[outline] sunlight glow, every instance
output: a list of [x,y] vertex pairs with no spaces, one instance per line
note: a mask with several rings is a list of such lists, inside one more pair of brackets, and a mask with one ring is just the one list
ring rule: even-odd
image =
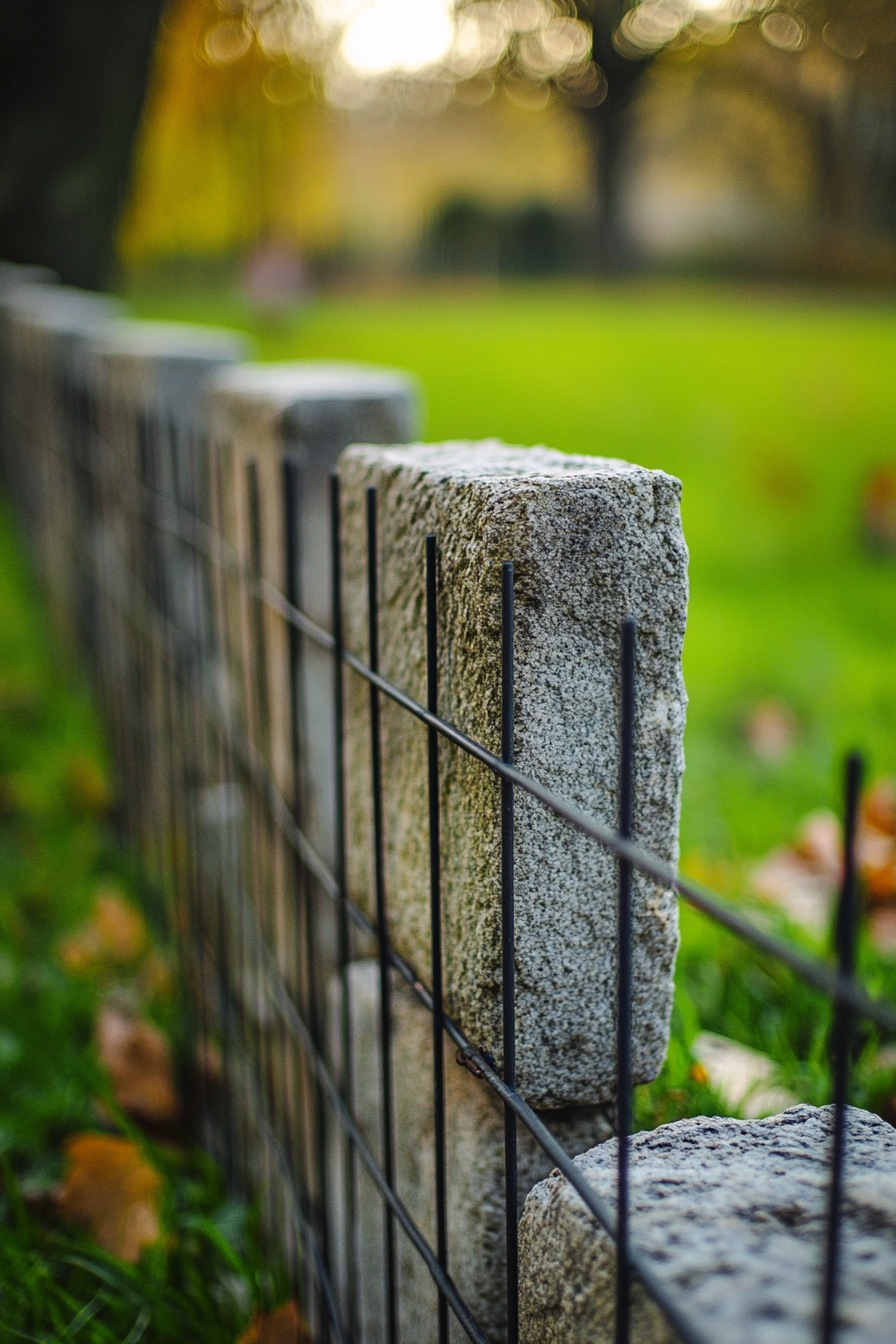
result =
[[384,75],[393,71],[411,73],[436,65],[448,55],[454,39],[453,0],[373,0],[360,10],[347,27],[340,45],[340,54],[347,65],[359,74],[370,76]]

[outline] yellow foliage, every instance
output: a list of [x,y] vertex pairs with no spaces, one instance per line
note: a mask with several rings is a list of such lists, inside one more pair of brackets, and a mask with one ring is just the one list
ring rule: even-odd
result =
[[271,59],[241,30],[239,19],[227,18],[208,0],[175,0],[162,26],[155,59],[154,76],[141,129],[132,192],[120,233],[119,248],[125,263],[136,264],[154,255],[226,252],[249,244],[268,230],[308,243],[310,234],[329,229],[325,182],[308,168],[311,134],[317,122],[308,72],[282,58]]

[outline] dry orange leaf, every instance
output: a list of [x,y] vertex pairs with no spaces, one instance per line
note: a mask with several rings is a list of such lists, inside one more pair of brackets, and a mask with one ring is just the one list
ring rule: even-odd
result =
[[295,1303],[291,1301],[270,1313],[257,1313],[239,1339],[238,1344],[310,1344],[311,1336]]
[[136,1263],[145,1247],[155,1244],[161,1237],[159,1205],[163,1179],[143,1156],[136,1144],[126,1138],[97,1134],[79,1134],[68,1140],[65,1149],[69,1164],[58,1198],[57,1208],[64,1218],[82,1228],[103,1249],[129,1263]]
[[110,1001],[102,1006],[98,1015],[96,1029],[97,1046],[100,1060],[109,1075],[115,1099],[124,1111],[141,1121],[151,1124],[164,1124],[177,1119],[180,1110],[173,1074],[169,1045],[165,1037],[154,1025],[139,1018]]
[[103,887],[97,894],[88,921],[61,943],[60,955],[64,965],[73,972],[81,973],[103,968],[127,966],[135,963],[148,947],[148,934],[143,916],[125,898],[116,887]]

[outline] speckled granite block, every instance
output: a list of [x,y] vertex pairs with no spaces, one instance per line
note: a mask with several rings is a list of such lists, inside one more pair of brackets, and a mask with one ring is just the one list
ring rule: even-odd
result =
[[[631,1161],[631,1227],[633,1243],[705,1338],[732,1344],[817,1344],[833,1111],[798,1106],[758,1122],[708,1117],[682,1121],[634,1137]],[[521,1221],[521,1344],[597,1344],[614,1338],[615,1250],[565,1180],[556,1173],[531,1191]],[[892,1344],[896,1319],[896,1131],[873,1114],[849,1108],[838,1341],[847,1344]],[[637,1284],[633,1289],[632,1344],[678,1344],[679,1336]],[[591,1187],[615,1208],[616,1140],[611,1140],[575,1159]]]
[[[627,463],[489,443],[384,448],[354,446],[341,457],[347,646],[368,658],[365,491],[379,489],[381,670],[403,690],[425,703],[424,538],[435,531],[440,549],[440,690],[442,715],[497,752],[500,721],[500,573],[502,561],[514,561],[516,577],[516,751],[519,767],[608,824],[617,820],[620,621],[629,613],[639,622],[635,835],[666,861],[676,861],[685,703],[681,658],[687,599],[687,554],[681,530],[678,480]],[[550,1107],[606,1101],[614,1091],[616,864],[607,853],[518,792],[516,852],[518,1086],[532,1105]],[[499,827],[499,785],[492,774],[456,749],[443,745],[441,753],[443,896],[447,1006],[471,1039],[501,1059]],[[430,957],[426,735],[418,722],[382,697],[386,881],[391,933],[400,950],[426,979]],[[639,1082],[656,1076],[666,1051],[677,935],[674,895],[639,876],[634,881],[634,1076]],[[368,688],[355,676],[347,680],[347,763],[350,889],[357,900],[373,909]]]
[[[486,1336],[498,1344],[506,1331],[503,1109],[486,1082],[477,1079],[456,1063],[453,1050],[446,1042],[447,1200],[450,1274]],[[396,1186],[400,1196],[425,1237],[435,1247],[435,1172],[431,1017],[398,979],[393,981],[392,1008]],[[381,1059],[379,1041],[379,967],[374,961],[359,961],[349,967],[354,1111],[377,1158],[381,1151]],[[359,1260],[356,1277],[366,1344],[386,1344],[384,1309],[383,1200],[367,1175],[358,1171],[356,1183]],[[435,1287],[425,1265],[405,1236],[398,1232],[400,1337],[415,1344],[438,1344],[438,1323]],[[555,1136],[572,1153],[612,1132],[604,1107],[581,1107],[542,1116]],[[518,1127],[518,1195],[520,1208],[533,1184],[549,1172],[552,1164],[521,1123]],[[331,1130],[330,1195],[334,1246],[344,1248],[343,1146],[337,1141],[338,1125]],[[341,991],[338,981],[331,987],[329,1035],[333,1057],[338,1058]],[[468,1338],[451,1314],[451,1339],[459,1343]],[[344,1294],[348,1269],[342,1255],[338,1263],[339,1286]]]
[[[250,553],[247,469],[252,462],[257,476],[260,510],[260,564],[263,577],[283,594],[286,589],[286,554],[283,461],[287,455],[295,466],[296,494],[287,504],[295,524],[297,598],[304,612],[329,629],[332,617],[329,505],[329,474],[346,445],[363,437],[392,442],[408,437],[417,430],[419,396],[414,380],[402,372],[357,364],[298,362],[286,364],[241,364],[221,372],[210,387],[208,402],[211,430],[215,446],[219,487],[217,529],[245,565]],[[300,698],[304,720],[301,733],[305,790],[303,828],[319,852],[332,864],[335,856],[334,829],[333,675],[331,655],[306,639],[302,647]],[[248,730],[271,763],[274,776],[285,795],[292,792],[292,764],[290,750],[286,628],[280,616],[267,609],[262,615],[268,659],[267,671],[272,741],[263,744],[248,712]],[[224,625],[230,624],[232,646],[239,649],[241,634],[225,612]],[[252,676],[262,679],[266,670],[256,667]]]

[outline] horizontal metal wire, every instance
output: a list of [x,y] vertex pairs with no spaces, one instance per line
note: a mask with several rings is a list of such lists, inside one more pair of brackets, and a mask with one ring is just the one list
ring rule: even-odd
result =
[[[775,958],[835,1003],[842,1003],[888,1032],[896,1034],[896,1006],[870,996],[854,978],[841,975],[831,966],[761,928],[735,910],[720,895],[691,879],[681,876],[676,868],[610,827],[499,756],[415,700],[346,648],[342,654],[344,664],[369,684],[501,778],[518,787],[575,828],[662,885],[676,891],[688,904],[759,950]],[[219,537],[219,545],[211,548],[218,560],[225,559],[236,570],[244,584],[294,628],[326,652],[336,653],[335,637],[291,603],[266,579],[258,580]],[[212,530],[171,503],[165,527],[190,544],[216,536]]]
[[[313,1040],[312,1035],[281,974],[275,956],[267,943],[248,898],[231,902],[240,921],[251,937],[262,984],[271,1004],[299,1042],[311,1068],[370,1175],[424,1261],[440,1291],[444,1291],[458,1320],[476,1344],[489,1344],[456,1289],[452,1279],[442,1270],[438,1257],[387,1180]],[[450,1018],[444,1018],[447,1035],[476,1066],[498,1097],[509,1105],[576,1192],[595,1221],[613,1238],[617,1221],[608,1203],[595,1192],[581,1171],[538,1116],[513,1088],[508,1087],[487,1057],[473,1046]],[[642,1255],[632,1247],[629,1258],[633,1272],[682,1336],[686,1344],[717,1344],[690,1320],[671,1294],[671,1290],[652,1271]],[[422,1004],[432,1012],[432,996],[414,976],[412,969],[406,962],[403,968],[396,964]]]
[[[335,637],[286,599],[274,584],[257,576],[210,526],[121,471],[120,461],[116,466],[129,506],[136,490],[153,511],[152,524],[182,540],[213,565],[224,569],[292,628],[330,654],[340,654],[349,670],[427,727],[616,856],[665,887],[675,890],[690,906],[788,968],[835,1003],[846,1006],[887,1031],[896,1033],[896,1007],[871,997],[857,981],[759,927],[701,884],[679,876],[675,868],[507,762],[399,689],[350,651],[339,649]],[[240,923],[250,919],[265,991],[281,1019],[299,1045],[340,1124],[381,1195],[420,1256],[463,1329],[478,1344],[488,1344],[466,1303],[377,1162],[286,984],[247,899],[238,901]],[[301,829],[271,775],[263,755],[202,695],[198,697],[209,727],[220,738],[255,796],[262,799],[276,828],[329,899],[367,935],[375,939],[381,930],[348,896]],[[489,1087],[517,1117],[570,1184],[596,1222],[613,1238],[617,1222],[609,1204],[594,1192],[578,1167],[528,1104],[501,1077],[490,1058],[471,1043],[453,1020],[445,1017],[445,1032]],[[709,1338],[688,1319],[669,1289],[632,1246],[628,1256],[635,1275],[688,1344],[711,1344]],[[142,626],[141,633],[174,677],[183,678],[185,669],[172,654],[169,624],[150,599],[139,614],[123,600],[126,591],[116,583],[115,597],[125,619]],[[433,1013],[433,996],[410,964],[387,942],[383,955],[428,1012]],[[324,1297],[330,1284],[322,1264]],[[107,489],[109,476],[97,472]],[[152,619],[141,622],[147,608]]]

